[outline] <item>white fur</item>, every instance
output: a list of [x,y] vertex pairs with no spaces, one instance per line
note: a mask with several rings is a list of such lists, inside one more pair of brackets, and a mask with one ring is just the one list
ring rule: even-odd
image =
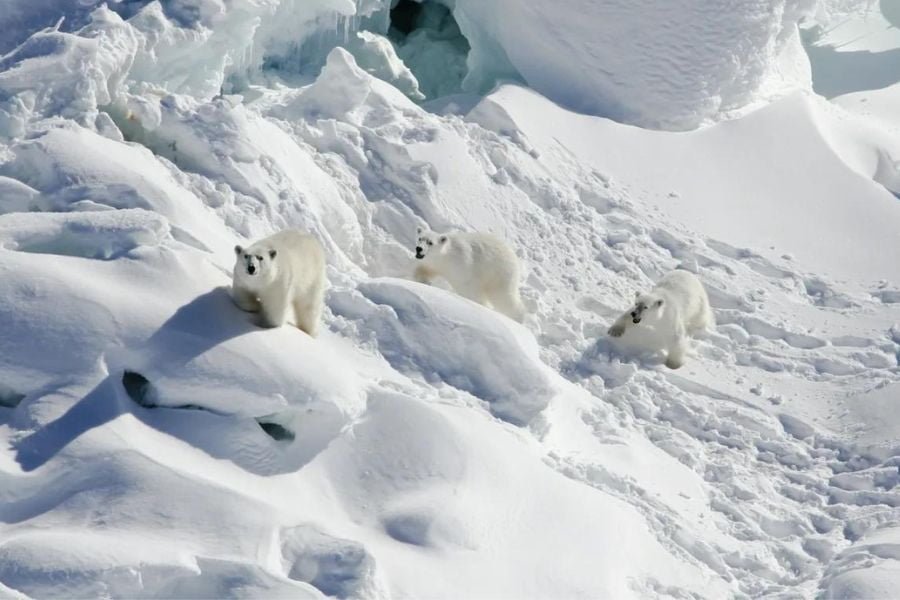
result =
[[278,327],[287,322],[292,311],[296,326],[312,336],[316,334],[323,310],[326,279],[324,252],[320,243],[314,236],[295,230],[284,230],[257,242],[245,249],[240,246],[235,246],[236,260],[233,275],[232,296],[237,306],[246,311],[260,313],[261,325],[268,327]]
[[[609,329],[608,334],[613,337],[620,337],[633,328],[652,329],[655,335],[645,337],[653,347],[643,348],[644,351],[666,350],[666,366],[675,370],[683,365],[687,349],[687,337],[701,331],[713,328],[716,322],[705,290],[699,279],[688,271],[676,270],[666,275],[649,293],[638,294],[633,305],[618,318]],[[634,323],[637,318],[640,323]]]
[[483,233],[464,233],[458,232],[441,234],[419,228],[416,248],[417,264],[414,275],[417,282],[430,283],[437,277],[443,277],[457,293],[483,305],[489,306],[519,322],[524,319],[526,312],[519,295],[519,260],[507,243],[495,236]]

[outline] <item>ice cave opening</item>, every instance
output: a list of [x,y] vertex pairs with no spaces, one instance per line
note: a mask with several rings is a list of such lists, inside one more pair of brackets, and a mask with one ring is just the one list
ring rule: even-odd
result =
[[429,0],[418,2],[411,0],[394,0],[390,12],[390,18],[387,36],[396,48],[396,53],[417,79],[420,92],[429,100],[461,92],[463,80],[467,73],[467,59],[470,47],[450,9],[440,2]]
[[[332,13],[317,17],[309,31],[298,38],[287,34],[281,22],[274,22],[259,33],[262,58],[261,71],[265,80],[272,78],[301,85],[317,77],[330,51],[339,46],[351,53],[360,67],[374,76],[389,82],[416,102],[426,102],[464,92],[483,93],[493,85],[473,85],[468,81],[471,44],[462,31],[447,0],[392,0],[383,2],[377,9],[348,16]],[[232,90],[239,91],[245,82],[241,80],[243,74],[237,69],[229,81]]]

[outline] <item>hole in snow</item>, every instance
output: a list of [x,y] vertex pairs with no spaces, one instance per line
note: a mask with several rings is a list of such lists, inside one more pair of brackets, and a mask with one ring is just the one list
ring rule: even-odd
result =
[[394,45],[398,56],[412,72],[418,81],[420,90],[428,100],[461,92],[463,80],[467,73],[467,58],[470,48],[469,42],[463,35],[450,9],[438,2],[426,0],[420,3],[412,0],[398,0],[390,10],[390,25],[387,36]]
[[122,377],[122,384],[129,398],[140,406],[150,409],[159,409],[192,410],[205,411],[214,414],[218,414],[217,412],[208,408],[192,404],[172,405],[161,405],[159,402],[159,395],[156,389],[146,377],[136,371],[125,370]]
[[152,408],[157,406],[155,390],[147,378],[137,372],[126,370],[123,374],[122,379],[122,383],[125,390],[128,395],[134,402],[143,407]]
[[25,395],[17,392],[11,388],[10,388],[0,383],[0,408],[16,408],[25,397]]
[[395,540],[408,544],[422,546],[428,545],[428,534],[431,523],[431,519],[427,515],[417,514],[404,514],[393,516],[385,520],[384,525],[386,533]]
[[258,421],[258,423],[265,433],[275,440],[278,441],[293,441],[295,438],[295,434],[281,424],[270,422],[264,422]]

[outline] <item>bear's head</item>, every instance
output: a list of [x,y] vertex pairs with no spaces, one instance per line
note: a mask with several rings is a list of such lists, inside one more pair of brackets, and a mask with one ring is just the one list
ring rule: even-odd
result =
[[431,252],[432,255],[440,253],[446,248],[449,238],[447,234],[441,234],[428,230],[426,230],[421,227],[417,227],[417,237],[415,251],[416,258],[420,260],[426,258]]
[[277,268],[276,261],[277,253],[275,249],[254,245],[246,249],[237,244],[234,249],[236,257],[236,262],[234,272],[249,288],[261,288],[271,282],[277,275]]
[[638,325],[643,320],[655,320],[660,318],[663,311],[664,299],[651,293],[643,294],[639,292],[636,293],[635,302],[630,311],[630,315],[633,323]]

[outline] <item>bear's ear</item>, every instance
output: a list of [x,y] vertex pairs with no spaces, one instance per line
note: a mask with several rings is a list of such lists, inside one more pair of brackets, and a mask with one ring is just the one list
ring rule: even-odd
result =
[[448,240],[448,236],[446,235],[441,235],[439,239],[439,243],[441,244],[445,244]]
[[640,298],[641,294],[641,292],[640,291],[636,291],[634,295],[634,299],[636,300]]
[[234,250],[234,251],[236,255],[241,255],[239,254],[243,253],[243,249],[241,245],[235,245]]
[[277,254],[276,250],[273,249],[269,251],[269,255],[270,259],[274,259],[275,258]]
[[417,226],[416,228],[416,232],[417,236],[422,234],[424,230],[423,229],[421,226]]
[[660,307],[662,306],[664,302],[663,299],[658,299],[654,304],[655,307]]

